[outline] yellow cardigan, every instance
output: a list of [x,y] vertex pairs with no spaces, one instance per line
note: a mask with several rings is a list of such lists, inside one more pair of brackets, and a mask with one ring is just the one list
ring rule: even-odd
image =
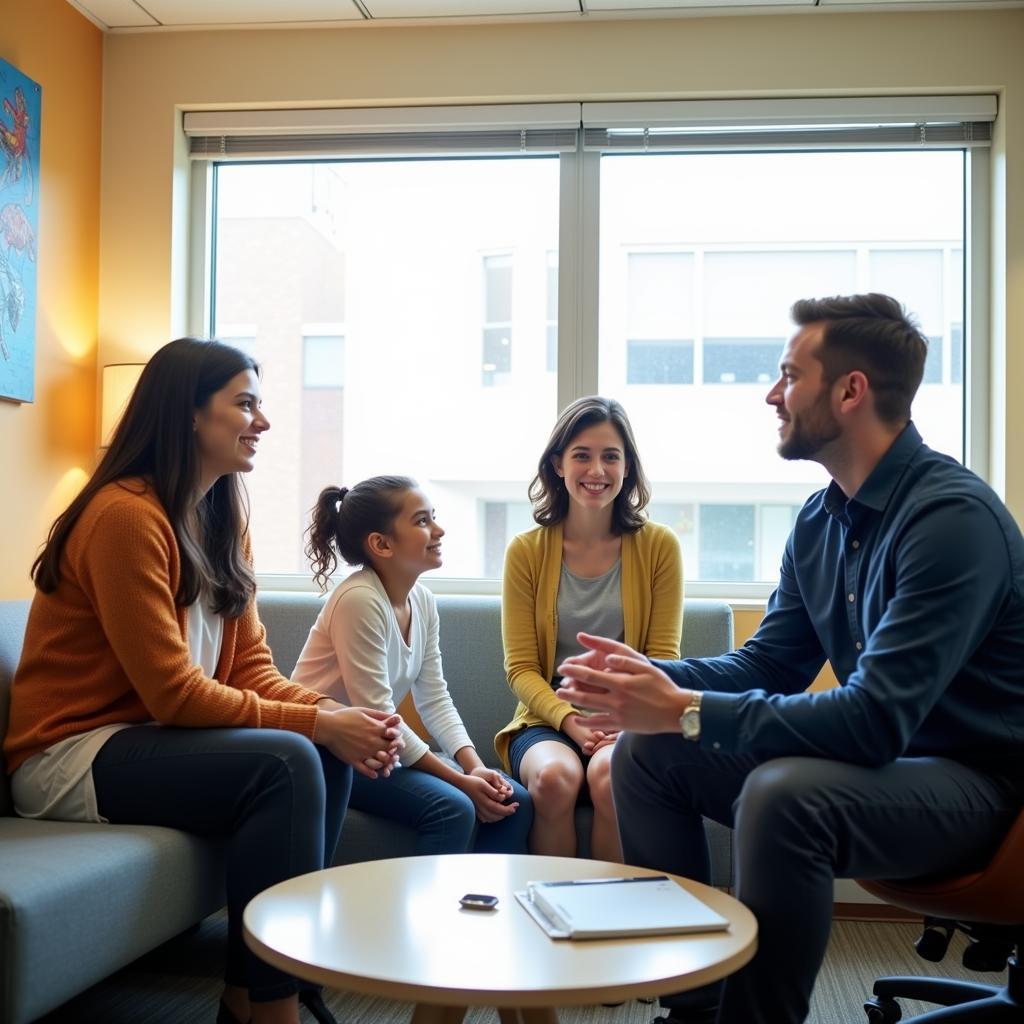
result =
[[[539,527],[514,537],[507,549],[503,577],[502,624],[507,682],[520,701],[513,720],[495,736],[495,749],[505,768],[509,770],[508,748],[513,733],[530,725],[548,725],[557,729],[573,707],[557,697],[551,687],[558,629],[557,599],[562,563],[563,530],[561,524],[551,527]],[[653,658],[678,659],[682,624],[683,573],[680,549],[674,533],[664,525],[647,522],[637,533],[622,535],[621,584],[625,643]]]

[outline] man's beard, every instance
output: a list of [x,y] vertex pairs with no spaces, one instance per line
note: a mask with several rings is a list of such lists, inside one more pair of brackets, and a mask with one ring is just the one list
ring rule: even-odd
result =
[[824,446],[837,439],[841,433],[841,427],[829,408],[829,393],[824,389],[812,407],[803,413],[790,419],[789,423],[790,429],[788,435],[779,441],[777,448],[778,454],[784,459],[790,461],[814,459]]

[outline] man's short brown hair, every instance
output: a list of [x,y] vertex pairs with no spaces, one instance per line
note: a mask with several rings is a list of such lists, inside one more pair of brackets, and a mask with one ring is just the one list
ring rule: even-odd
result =
[[830,384],[844,373],[859,370],[866,375],[871,387],[878,416],[886,424],[896,424],[910,420],[911,404],[923,377],[928,341],[901,304],[891,297],[880,293],[798,300],[791,308],[791,318],[799,326],[820,322],[824,324],[822,343],[817,355],[823,365],[826,379]]

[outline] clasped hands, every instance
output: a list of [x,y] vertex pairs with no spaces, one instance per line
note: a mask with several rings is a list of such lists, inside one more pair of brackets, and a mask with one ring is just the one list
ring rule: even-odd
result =
[[678,732],[680,715],[690,703],[692,691],[678,688],[663,671],[652,664],[647,658],[624,643],[580,632],[576,637],[587,653],[568,658],[555,671],[564,678],[557,692],[558,697],[578,707],[594,712],[581,720],[587,728],[609,734],[625,731],[644,733]]
[[401,735],[402,717],[395,713],[368,708],[348,707],[330,699],[322,699],[318,704],[313,740],[327,748],[334,756],[351,765],[357,771],[370,778],[387,777],[397,763],[404,744]]
[[513,792],[511,785],[499,771],[480,765],[463,774],[460,786],[473,802],[476,810],[477,817],[481,822],[488,823],[498,821],[515,813],[519,806],[517,802],[505,803]]

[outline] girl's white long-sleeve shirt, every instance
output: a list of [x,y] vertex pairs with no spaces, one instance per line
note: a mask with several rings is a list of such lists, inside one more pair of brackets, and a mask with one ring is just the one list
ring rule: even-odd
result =
[[[451,758],[461,748],[473,745],[451,698],[443,674],[439,643],[439,620],[433,593],[417,583],[410,593],[411,618],[408,644],[404,639],[384,586],[373,569],[365,568],[344,579],[331,593],[311,630],[292,675],[292,680],[350,706],[362,706],[392,712],[411,691],[416,709],[433,738]],[[430,747],[408,726],[403,726],[402,764],[412,765],[426,754]]]

